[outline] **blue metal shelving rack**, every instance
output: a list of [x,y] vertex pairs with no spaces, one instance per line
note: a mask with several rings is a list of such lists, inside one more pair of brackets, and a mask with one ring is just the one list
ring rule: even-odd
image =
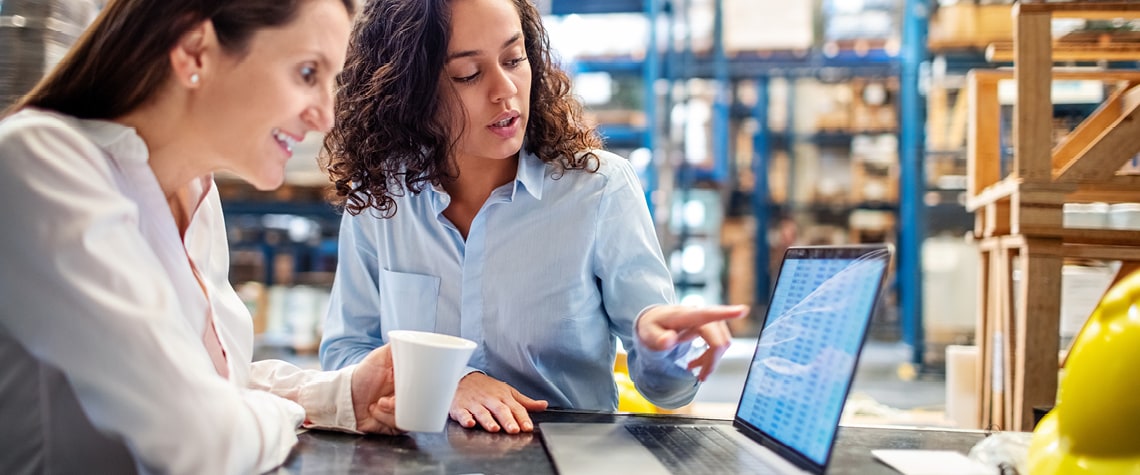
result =
[[[721,1],[716,3],[713,51],[707,55],[697,55],[689,51],[673,54],[657,51],[657,21],[651,21],[648,53],[644,61],[631,58],[579,61],[574,65],[578,71],[605,71],[613,73],[642,74],[646,84],[646,117],[648,125],[644,130],[604,127],[601,132],[612,139],[636,140],[640,134],[642,145],[654,151],[654,137],[659,120],[653,83],[662,78],[707,78],[717,80],[719,89],[713,111],[714,169],[698,177],[723,182],[729,173],[729,126],[733,117],[751,115],[760,126],[753,138],[754,152],[751,168],[758,177],[765,177],[774,147],[787,147],[790,160],[794,160],[793,142],[797,138],[791,128],[778,135],[769,128],[769,86],[772,78],[822,77],[900,77],[899,135],[900,139],[900,186],[897,265],[897,284],[903,340],[913,349],[912,362],[921,365],[924,348],[922,309],[922,279],[920,261],[925,216],[923,200],[925,181],[923,148],[924,104],[918,91],[919,69],[928,56],[925,45],[929,6],[925,0],[905,0],[902,49],[897,56],[881,49],[873,49],[859,53],[844,50],[829,56],[814,48],[808,51],[776,51],[727,57],[723,46]],[[756,239],[756,302],[767,302],[770,285],[768,252],[758,252],[769,247],[766,230],[773,211],[767,180],[758,180],[750,202],[758,227]],[[642,12],[655,19],[672,8],[669,0],[551,0],[551,14]],[[758,102],[749,110],[738,110],[729,95],[731,81],[744,79],[757,80]],[[794,104],[789,104],[788,113],[793,114]],[[794,94],[789,94],[789,101],[795,101]]]
[[608,13],[631,13],[648,12],[651,6],[647,5],[655,0],[552,0],[550,11],[551,15],[585,14]]
[[[644,110],[646,127],[637,127],[620,124],[600,124],[598,130],[609,146],[620,146],[633,148],[642,147],[653,153],[653,160],[643,173],[646,199],[651,215],[654,211],[653,191],[657,188],[657,160],[654,146],[656,133],[655,129],[657,102],[653,87],[656,80],[661,77],[660,54],[654,49],[657,42],[657,24],[651,20],[649,28],[648,48],[644,59],[625,58],[589,59],[574,60],[570,67],[574,73],[605,72],[613,74],[640,75],[645,84]],[[662,13],[661,0],[550,0],[550,15],[624,13],[644,13],[650,18],[656,18]]]
[[927,0],[905,0],[901,60],[900,101],[899,121],[900,125],[900,184],[899,241],[897,257],[897,277],[903,338],[912,348],[911,363],[922,366],[925,349],[922,310],[922,291],[921,250],[925,225],[925,205],[923,197],[925,191],[924,140],[925,108],[918,91],[920,66],[927,58],[927,31],[929,8]]

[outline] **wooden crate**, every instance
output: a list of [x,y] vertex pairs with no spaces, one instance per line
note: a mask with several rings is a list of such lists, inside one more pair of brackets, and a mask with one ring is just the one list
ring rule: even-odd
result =
[[[720,231],[721,238],[720,247],[726,251],[726,291],[728,303],[749,305],[754,307],[756,268],[755,260],[757,227],[755,220],[750,217],[726,217]],[[733,335],[744,335],[754,331],[752,319],[742,318],[729,321],[728,325]],[[759,232],[767,232],[766,228]]]
[[[1128,31],[1114,31],[1112,32],[1092,30],[1088,31],[1074,31],[1060,38],[1053,38],[1052,51],[1053,61],[1133,61],[1140,60],[1140,33]],[[1013,60],[1013,42],[1009,40],[1001,40],[990,44],[986,49],[986,56],[989,61],[1006,62]]]
[[1007,41],[1013,38],[1013,31],[1010,5],[978,5],[971,3],[959,3],[954,5],[940,6],[932,18],[929,26],[928,45],[933,50],[968,48],[983,48],[996,41]]
[[[1054,404],[1057,386],[1062,261],[1065,257],[1122,260],[1128,270],[1140,264],[1140,231],[1065,229],[1062,224],[1062,205],[1067,202],[1140,202],[1140,178],[1117,173],[1140,149],[1140,71],[1084,71],[1054,70],[1050,22],[1052,17],[1133,18],[1140,16],[1140,3],[1124,2],[1076,3],[1023,3],[1014,6],[1014,70],[972,71],[969,78],[969,104],[967,208],[976,213],[975,237],[980,240],[979,317],[978,321],[980,412],[982,426],[1013,430],[1033,429],[1032,407]],[[1090,78],[1122,84],[1097,111],[1054,147],[1050,93],[1052,80]],[[1007,175],[1001,171],[997,81],[1010,78],[1016,79],[1018,99],[1014,106],[1012,164]],[[1022,276],[1014,290],[1012,275],[1016,268]]]
[[952,151],[966,149],[966,133],[968,121],[968,96],[965,89],[957,91],[952,102],[950,97],[952,92],[946,87],[940,84],[932,84],[927,96],[927,139],[928,149],[938,151]]
[[898,175],[898,167],[894,164],[887,166],[872,165],[858,160],[852,160],[851,171],[851,183],[849,193],[849,202],[854,204],[877,203],[897,203],[899,182]]

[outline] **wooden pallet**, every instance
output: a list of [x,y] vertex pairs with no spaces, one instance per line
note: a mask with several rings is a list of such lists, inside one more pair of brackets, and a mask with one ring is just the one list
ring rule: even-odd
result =
[[929,29],[928,46],[933,51],[985,48],[989,44],[995,41],[1008,40],[1012,38],[1011,6],[1002,4],[977,5],[972,2],[958,2],[954,4],[939,6],[930,20]]
[[[1109,18],[1132,18],[1140,16],[1140,3],[1126,2],[1022,3],[1014,6],[1013,70],[973,71],[969,77],[969,103],[967,208],[976,213],[975,238],[979,240],[980,266],[977,341],[979,345],[979,425],[1010,430],[1032,430],[1032,407],[1054,405],[1057,386],[1062,262],[1073,257],[1126,261],[1126,270],[1140,262],[1140,231],[1064,229],[1062,207],[1065,202],[1140,202],[1140,178],[1116,174],[1140,149],[1140,71],[1097,71],[1056,69],[1050,26],[1052,17]],[[1051,90],[1052,80],[1095,79],[1114,84],[1116,90],[1103,105],[1055,147],[1053,143]],[[999,80],[1016,80],[1017,96],[1012,123],[1014,152],[1008,174],[1000,168],[1000,105],[996,94]],[[1019,270],[1016,288],[1013,276]]]
[[[1135,61],[1140,60],[1140,44],[1132,43],[1088,43],[1058,42],[1054,44],[1053,57],[1054,61]],[[989,44],[985,51],[985,56],[988,62],[1008,62],[1014,60],[1013,47],[1013,42],[1002,41]]]

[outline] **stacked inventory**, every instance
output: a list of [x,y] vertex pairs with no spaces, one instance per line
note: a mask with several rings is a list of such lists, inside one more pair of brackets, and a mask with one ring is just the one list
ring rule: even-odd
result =
[[822,27],[825,51],[836,51],[844,49],[863,50],[888,48],[897,50],[902,16],[897,0],[864,0],[857,2],[838,0],[822,0],[821,4],[823,23]]
[[97,6],[94,0],[7,0],[0,3],[0,51],[0,108],[7,107],[32,88],[50,68],[58,62],[94,16]]

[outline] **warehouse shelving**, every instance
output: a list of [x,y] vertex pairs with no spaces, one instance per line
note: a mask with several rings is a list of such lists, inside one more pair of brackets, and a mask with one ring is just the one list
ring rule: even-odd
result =
[[[801,50],[745,51],[725,52],[723,42],[721,2],[716,2],[717,12],[711,51],[647,51],[644,61],[632,56],[601,58],[577,58],[574,64],[577,71],[604,71],[613,74],[643,74],[647,82],[662,79],[672,82],[695,78],[712,80],[718,90],[713,107],[712,129],[713,157],[711,166],[693,169],[683,164],[671,178],[680,193],[700,181],[734,186],[735,176],[729,137],[730,128],[744,118],[752,118],[759,127],[751,141],[755,152],[750,168],[758,176],[765,176],[775,150],[787,150],[790,162],[795,160],[795,143],[806,142],[825,147],[847,146],[856,131],[808,133],[770,129],[768,88],[773,79],[818,78],[830,81],[861,77],[884,78],[903,78],[898,92],[903,97],[899,128],[894,130],[900,137],[900,204],[887,206],[880,203],[852,203],[842,209],[843,214],[862,207],[898,213],[898,290],[900,298],[904,340],[914,348],[915,362],[920,364],[922,355],[921,280],[918,258],[921,239],[922,210],[914,210],[912,204],[921,205],[924,192],[921,147],[921,105],[917,97],[918,64],[925,60],[925,47],[916,50],[908,44],[924,44],[923,36],[912,39],[904,37],[904,50],[897,52],[881,47],[842,48],[836,49],[815,47]],[[755,249],[769,249],[767,228],[781,213],[831,210],[830,206],[813,206],[807,203],[773,203],[765,180],[759,180],[748,200],[757,226]],[[756,277],[753,302],[766,302],[770,288],[770,255],[766,252],[755,252],[753,265]],[[926,20],[917,1],[908,4],[904,22],[904,35],[921,34]],[[737,103],[732,92],[733,85],[741,81],[755,81],[759,99],[751,105]],[[647,1],[641,6],[647,13],[653,8],[652,18],[666,11],[675,16],[683,5],[678,2]],[[572,8],[554,2],[552,13],[596,12],[590,1]],[[602,127],[602,134],[613,137],[634,137],[639,130]],[[795,96],[791,94],[786,98],[789,123],[794,123]],[[656,60],[658,75],[646,74],[646,62]],[[647,104],[661,108],[661,98],[647,98]],[[669,120],[667,115],[645,122],[657,125]],[[661,143],[647,139],[645,144],[656,147],[655,156],[662,147]],[[915,104],[906,103],[907,94],[913,94]],[[795,184],[783,186],[794,194]],[[652,34],[661,34],[654,25]],[[658,44],[655,37],[649,45]],[[659,132],[651,130],[647,137]]]

